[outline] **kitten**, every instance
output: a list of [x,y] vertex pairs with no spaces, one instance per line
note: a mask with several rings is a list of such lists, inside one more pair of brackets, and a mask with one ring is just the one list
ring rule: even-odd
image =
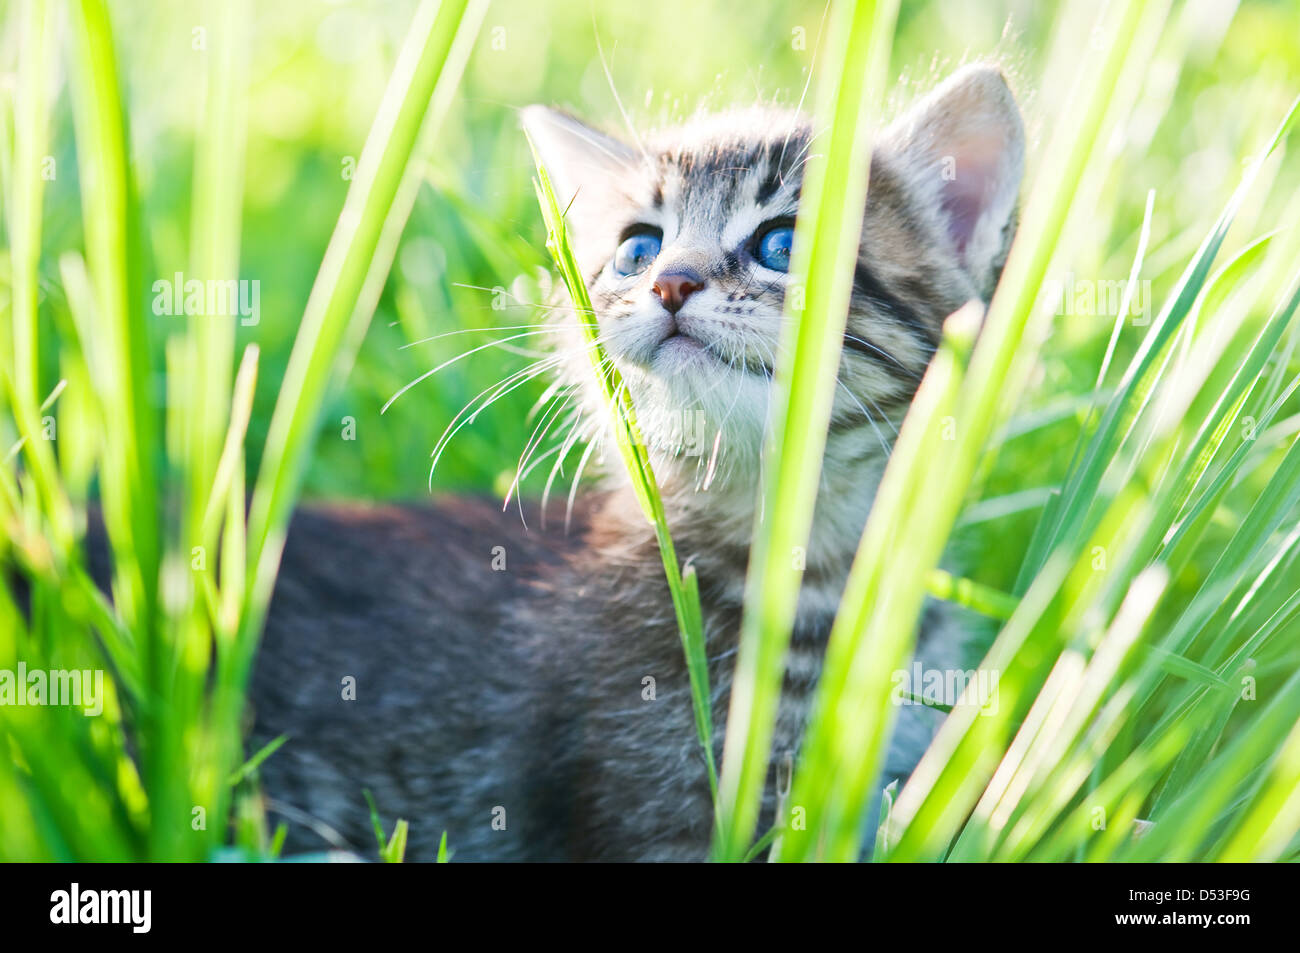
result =
[[[410,820],[409,858],[431,859],[443,829],[459,859],[699,860],[707,855],[712,816],[703,758],[695,734],[685,665],[656,542],[616,466],[601,489],[582,498],[570,530],[532,531],[488,501],[448,500],[430,507],[303,509],[293,523],[253,685],[258,737],[292,736],[260,769],[272,809],[291,820],[291,849],[338,845],[365,852],[373,836],[362,789],[369,788],[383,817]],[[593,298],[602,340],[629,385],[653,458],[679,555],[698,568],[706,625],[717,752],[721,751],[758,487],[762,441],[804,162],[819,145],[807,120],[792,112],[758,109],[707,116],[630,145],[544,107],[529,107],[522,119],[556,185]],[[862,240],[816,510],[773,745],[774,766],[789,765],[802,733],[831,621],[893,437],[936,344],[943,318],[970,299],[990,296],[1014,233],[1024,136],[1015,100],[996,68],[964,67],[876,137]],[[886,762],[886,780],[908,774],[936,728],[932,710],[904,707]],[[604,420],[576,322],[565,312],[559,329],[562,381],[578,384],[594,427]],[[922,620],[917,657],[925,668],[961,667],[961,630],[932,605]],[[777,772],[769,771],[764,823],[772,823]]]

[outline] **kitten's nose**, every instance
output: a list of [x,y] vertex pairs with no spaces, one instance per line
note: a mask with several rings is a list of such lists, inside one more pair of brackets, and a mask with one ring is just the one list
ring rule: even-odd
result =
[[689,296],[705,287],[704,279],[692,271],[676,271],[659,275],[653,285],[653,290],[661,299],[663,305],[668,312],[675,315],[684,304]]

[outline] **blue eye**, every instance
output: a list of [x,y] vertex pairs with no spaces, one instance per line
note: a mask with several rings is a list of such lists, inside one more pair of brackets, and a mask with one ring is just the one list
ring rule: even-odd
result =
[[643,273],[658,255],[662,244],[662,237],[656,232],[643,232],[631,236],[624,240],[616,252],[613,263],[614,272],[622,278]]
[[756,257],[763,266],[776,271],[787,272],[789,268],[794,229],[790,226],[780,226],[768,229],[757,242]]

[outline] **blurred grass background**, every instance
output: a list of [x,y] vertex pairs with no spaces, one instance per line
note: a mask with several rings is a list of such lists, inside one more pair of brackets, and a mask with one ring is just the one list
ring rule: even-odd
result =
[[[801,99],[826,11],[822,3],[663,2],[649,5],[508,0],[491,4],[447,118],[420,154],[426,176],[355,368],[328,405],[306,479],[307,496],[419,500],[428,494],[430,452],[444,429],[471,398],[526,364],[528,348],[483,350],[420,383],[380,414],[392,394],[430,368],[499,335],[446,333],[530,323],[540,275],[548,269],[527,150],[515,110],[534,101],[564,106],[617,132],[622,127],[615,90],[638,128],[679,119],[698,108]],[[260,283],[260,321],[237,329],[237,353],[253,342],[262,354],[247,443],[249,474],[255,474],[300,318],[416,2],[291,2],[253,5],[244,62],[248,117],[239,276]],[[1081,280],[1122,281],[1135,254],[1149,189],[1156,190],[1143,277],[1151,281],[1150,307],[1159,307],[1239,179],[1243,160],[1269,136],[1300,82],[1300,7],[1290,0],[1195,0],[1177,5],[1130,122],[1106,146],[1115,160],[1071,271]],[[150,280],[189,271],[193,176],[204,99],[204,3],[110,3],[129,125],[131,170],[142,208],[145,275]],[[952,554],[971,579],[1010,592],[1047,493],[1066,471],[1116,316],[1105,309],[1094,315],[1059,315],[1000,451],[959,521]],[[1026,113],[1030,168],[1061,105],[1061,90],[1035,87],[1050,65],[1089,63],[1087,23],[1072,31],[1057,3],[903,2],[890,67],[900,78],[886,105],[896,111],[966,59],[995,58],[1006,68]],[[59,255],[83,247],[81,194],[65,75],[52,76],[51,178],[45,184],[39,306],[42,398],[59,382],[67,311]],[[503,398],[458,435],[431,478],[436,491],[504,493],[534,426],[527,413],[546,383],[540,380]],[[1220,264],[1269,229],[1300,219],[1300,161],[1280,149],[1235,221]],[[1190,597],[1241,518],[1249,485],[1217,509],[1203,546],[1170,588]],[[2,93],[13,102],[20,37],[16,2],[0,3]],[[1255,453],[1275,455],[1300,427],[1300,407],[1293,400]],[[186,318],[153,316],[156,368],[167,337],[184,329]],[[1130,325],[1118,341],[1117,366],[1125,365],[1141,338]],[[1296,651],[1269,659],[1266,675],[1295,669]],[[1278,294],[1266,292],[1246,320],[1260,322]],[[161,376],[149,384],[161,409],[167,388]],[[18,439],[6,417],[0,424],[5,448]],[[1272,468],[1260,467],[1245,479],[1261,485]]]

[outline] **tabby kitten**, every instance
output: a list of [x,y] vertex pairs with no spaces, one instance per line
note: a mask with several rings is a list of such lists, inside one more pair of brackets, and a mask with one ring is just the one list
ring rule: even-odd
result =
[[[362,788],[370,790],[383,817],[410,820],[409,858],[431,859],[443,830],[459,859],[697,860],[706,857],[712,818],[703,759],[694,733],[687,675],[656,544],[621,472],[581,500],[568,533],[557,519],[546,532],[487,501],[447,500],[430,507],[303,509],[291,530],[253,688],[258,737],[291,736],[261,769],[270,809],[291,821],[291,847],[343,846],[366,852],[373,836]],[[564,203],[607,351],[627,381],[653,455],[677,549],[698,568],[706,625],[717,749],[721,750],[758,489],[759,465],[803,166],[819,143],[806,119],[789,111],[758,109],[708,116],[629,145],[561,113],[534,106],[522,116]],[[852,302],[767,787],[765,821],[772,820],[779,770],[793,759],[841,591],[894,435],[951,311],[992,291],[1013,235],[1023,156],[1023,129],[1013,96],[997,69],[977,64],[961,69],[877,136]],[[928,709],[904,708],[887,760],[886,779],[908,774],[936,728]],[[566,313],[557,329],[562,381],[578,385],[593,422],[603,418],[576,322]],[[928,669],[960,666],[960,630],[932,606],[923,619],[917,658]]]

